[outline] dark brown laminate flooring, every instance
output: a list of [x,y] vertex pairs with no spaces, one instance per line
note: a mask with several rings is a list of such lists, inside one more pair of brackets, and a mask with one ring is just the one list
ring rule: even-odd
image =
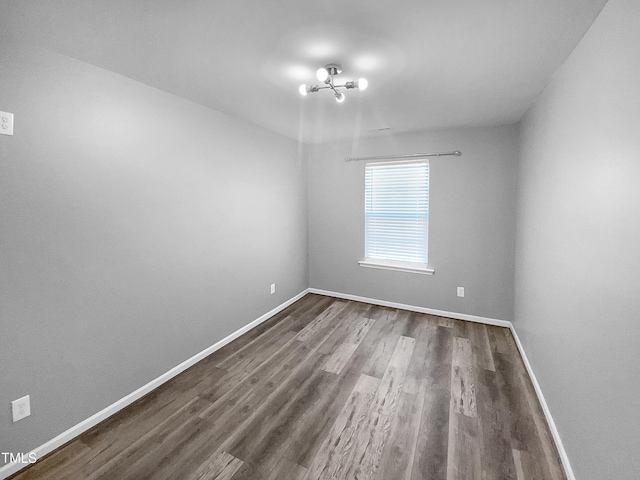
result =
[[296,303],[14,477],[18,479],[121,480],[163,479],[298,480],[338,479],[413,480],[463,479],[502,480],[565,479],[546,421],[509,329],[308,294]]

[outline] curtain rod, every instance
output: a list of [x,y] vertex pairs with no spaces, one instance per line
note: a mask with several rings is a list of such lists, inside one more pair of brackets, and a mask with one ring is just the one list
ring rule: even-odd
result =
[[460,156],[463,154],[459,151],[455,150],[450,152],[425,153],[419,154],[409,154],[390,156],[380,156],[358,157],[345,157],[345,162],[353,161],[366,160],[382,160],[397,159],[418,158],[436,156],[436,157],[445,156]]

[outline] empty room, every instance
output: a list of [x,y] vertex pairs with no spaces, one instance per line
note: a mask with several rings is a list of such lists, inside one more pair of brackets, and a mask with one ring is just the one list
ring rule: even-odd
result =
[[640,476],[640,107],[640,3],[636,0],[415,0],[383,1],[239,0],[0,0],[0,479],[461,480],[637,480]]

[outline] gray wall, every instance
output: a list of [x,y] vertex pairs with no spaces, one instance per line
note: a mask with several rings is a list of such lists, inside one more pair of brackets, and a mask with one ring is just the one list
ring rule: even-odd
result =
[[[0,37],[0,110],[15,112],[15,136],[0,136],[0,452],[22,452],[34,448],[119,399],[307,288],[306,170],[299,157],[296,142],[101,69]],[[31,394],[32,416],[12,425],[9,401]],[[269,285],[277,282],[277,293],[270,296]]]
[[637,0],[610,0],[584,38],[523,120],[521,132],[522,155],[519,170],[515,324],[558,428],[578,479],[640,479],[640,410],[636,407],[640,396],[640,4]]
[[[312,146],[309,152],[309,245],[310,287],[442,310],[507,320],[513,317],[513,269],[515,230],[515,194],[517,155],[517,126],[460,129],[359,139],[355,142],[336,143]],[[455,150],[460,149],[464,156],[432,158],[430,162],[429,264],[436,270],[434,276],[359,267],[357,262],[363,258],[364,236],[364,161],[344,163],[344,156],[386,155]],[[456,286],[465,286],[465,298],[456,297]]]

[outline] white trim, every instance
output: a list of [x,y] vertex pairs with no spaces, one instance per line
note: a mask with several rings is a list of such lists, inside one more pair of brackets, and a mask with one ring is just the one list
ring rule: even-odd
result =
[[439,310],[387,301],[313,288],[308,288],[309,293],[317,294],[378,305],[441,316],[457,319],[472,321],[485,324],[509,328],[513,335],[519,352],[530,377],[550,430],[561,460],[566,475],[568,480],[576,480],[569,459],[550,411],[538,382],[521,343],[513,325],[510,321],[489,318]]
[[[568,480],[575,480],[574,474],[556,426],[539,384],[513,325],[510,321],[501,320],[453,312],[444,311],[358,296],[313,288],[308,288],[289,300],[285,302],[216,343],[185,361],[138,389],[85,420],[67,430],[51,440],[28,453],[35,453],[38,460],[132,403],[204,358],[271,317],[309,293],[317,294],[423,313],[470,321],[509,328],[513,335],[517,346],[533,385],[548,424]],[[18,463],[10,463],[0,467],[0,480],[5,479],[29,465]]]
[[342,293],[313,288],[309,288],[309,293],[317,294],[339,298],[367,303],[406,310],[446,317],[503,327],[510,328],[513,326],[510,321],[496,319],[454,312],[445,311],[399,303]]
[[[214,352],[284,309],[307,294],[310,289],[306,289],[297,295],[274,308],[268,312],[232,333],[218,342],[193,356],[131,393],[69,429],[30,452],[24,456],[26,457],[33,452],[38,460],[124,408]],[[27,467],[29,464],[15,463],[10,463],[0,467],[0,480],[8,477]]]
[[434,269],[430,268],[425,264],[421,264],[409,262],[405,262],[367,258],[366,259],[358,261],[358,264],[363,267],[374,268],[414,273],[434,275],[435,271]]
[[568,480],[576,480],[567,454],[554,421],[539,384],[523,347],[513,325],[511,324],[510,329],[514,338],[520,354],[533,385],[547,422],[557,449],[566,475]]

